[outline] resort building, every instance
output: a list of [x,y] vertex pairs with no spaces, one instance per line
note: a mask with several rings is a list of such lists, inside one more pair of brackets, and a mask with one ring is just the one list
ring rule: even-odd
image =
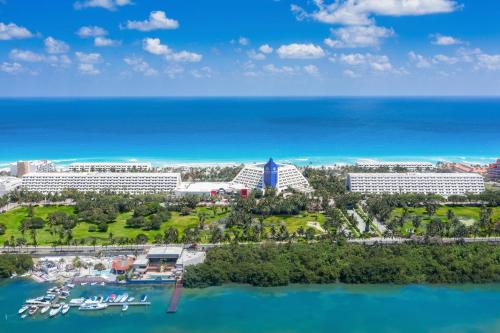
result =
[[20,177],[24,175],[29,173],[42,172],[55,172],[56,170],[55,164],[53,162],[46,160],[37,160],[35,161],[19,161],[15,163],[10,164],[10,172],[11,176]]
[[490,164],[487,171],[488,178],[492,180],[493,181],[500,181],[500,159],[497,159],[496,163]]
[[73,163],[69,165],[69,171],[72,172],[144,172],[151,171],[152,167],[151,163],[135,163],[129,162],[125,163],[105,162],[91,162],[89,163]]
[[245,165],[244,167],[232,181],[233,186],[245,187],[251,189],[264,189],[268,187],[276,188],[279,192],[284,190],[290,188],[303,192],[309,192],[312,190],[307,180],[297,168],[292,165],[275,163],[271,158],[266,164],[259,164]]
[[434,164],[428,162],[408,161],[410,162],[398,161],[391,162],[389,161],[381,161],[365,160],[361,160],[356,163],[357,167],[366,169],[370,169],[387,168],[391,170],[395,168],[403,168],[409,171],[417,171],[430,170],[435,168]]
[[14,177],[0,177],[0,196],[2,196],[12,191],[21,186],[22,181],[18,178]]
[[181,177],[179,173],[115,173],[111,172],[105,173],[92,173],[58,172],[56,173],[31,173],[23,176],[22,181],[22,186],[25,190],[46,193],[55,193],[60,192],[66,189],[73,189],[84,192],[95,191],[95,192],[108,191],[135,194],[169,192],[174,191],[181,183]]
[[477,174],[471,173],[349,173],[346,182],[347,189],[353,192],[382,194],[411,193],[436,194],[444,196],[455,195],[460,195],[468,193],[478,194],[485,190],[484,181],[483,177]]

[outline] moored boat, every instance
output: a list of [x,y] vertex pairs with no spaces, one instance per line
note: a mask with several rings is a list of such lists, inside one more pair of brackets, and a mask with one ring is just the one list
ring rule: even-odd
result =
[[85,300],[86,299],[82,297],[80,298],[71,299],[69,302],[69,304],[75,305],[79,305],[83,303]]
[[134,297],[129,297],[126,301],[128,302],[132,302],[136,300],[135,299]]
[[23,314],[27,309],[28,311],[29,306],[25,305],[23,306],[18,310],[18,314]]
[[42,307],[40,311],[41,314],[43,314],[47,312],[50,308],[50,306],[48,305],[43,307]]
[[70,307],[68,304],[63,304],[62,307],[61,312],[63,315],[67,313],[69,311]]
[[31,316],[35,314],[37,312],[38,308],[38,307],[33,305],[31,306],[30,307],[28,311],[29,315]]
[[129,306],[128,305],[126,302],[124,305],[123,303],[122,310],[123,311],[127,311]]
[[56,316],[61,310],[62,309],[62,305],[60,304],[54,304],[51,309],[49,313],[49,316],[52,317]]
[[143,294],[142,296],[141,294],[141,302],[146,302],[147,300],[147,295]]
[[80,310],[88,311],[89,310],[100,310],[104,309],[108,307],[108,305],[104,303],[98,303],[92,302],[90,303],[85,303],[80,306],[79,309]]

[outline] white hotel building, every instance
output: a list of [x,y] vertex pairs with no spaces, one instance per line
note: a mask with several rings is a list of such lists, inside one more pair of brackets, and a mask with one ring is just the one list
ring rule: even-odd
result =
[[266,163],[246,165],[244,167],[233,180],[230,184],[236,187],[245,187],[249,189],[264,189],[267,187],[271,187],[276,188],[280,192],[289,188],[290,188],[303,192],[309,192],[312,190],[307,180],[297,168],[292,165],[276,163],[271,159]]
[[181,177],[179,173],[140,173],[136,172],[130,173],[111,172],[99,173],[69,172],[58,172],[56,173],[31,173],[23,176],[22,181],[22,187],[28,191],[33,191],[45,193],[55,193],[60,192],[66,189],[74,189],[84,192],[93,191],[98,192],[107,190],[119,193],[129,193],[133,194],[150,193],[171,192],[181,185]]
[[435,165],[429,162],[426,162],[408,161],[409,162],[399,161],[394,162],[386,161],[361,160],[356,162],[356,166],[360,168],[369,169],[386,168],[393,169],[397,167],[404,168],[410,171],[429,170],[435,168]]
[[468,193],[478,194],[485,190],[484,181],[482,175],[471,173],[349,173],[346,182],[347,189],[353,192],[382,194],[386,193],[390,194],[405,193],[436,194],[444,196],[455,195],[462,195]]
[[144,172],[151,171],[152,167],[151,163],[141,163],[129,162],[125,163],[113,162],[89,162],[87,163],[74,163],[70,164],[68,168],[70,172]]

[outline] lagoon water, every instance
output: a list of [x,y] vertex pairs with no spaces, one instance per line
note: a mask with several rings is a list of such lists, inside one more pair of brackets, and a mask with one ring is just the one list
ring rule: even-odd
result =
[[134,159],[162,162],[233,161],[261,161],[271,156],[277,159],[302,164],[314,164],[338,162],[351,162],[357,158],[447,160],[460,160],[487,163],[498,157],[500,144],[500,99],[496,98],[229,98],[200,98],[58,99],[0,99],[0,165],[19,159],[53,159],[61,162],[115,160],[120,161]]
[[169,315],[165,313],[172,287],[136,287],[127,289],[118,287],[77,287],[71,296],[118,293],[127,291],[130,295],[148,294],[153,304],[149,307],[130,309],[124,314],[120,308],[89,313],[73,309],[66,315],[51,319],[38,315],[34,318],[21,319],[16,313],[23,300],[43,293],[49,286],[22,280],[11,280],[0,283],[0,314],[4,317],[0,322],[0,332],[37,333],[69,332],[88,333],[94,332],[147,333],[190,332],[358,332],[376,333],[381,332],[454,332],[500,332],[500,285],[434,286],[383,286],[379,285],[361,286],[332,285],[322,286],[294,286],[283,288],[255,288],[239,286],[228,286],[196,290],[184,290],[177,313]]

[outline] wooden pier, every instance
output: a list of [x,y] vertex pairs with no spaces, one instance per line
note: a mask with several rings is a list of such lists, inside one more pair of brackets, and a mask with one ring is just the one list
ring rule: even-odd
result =
[[177,305],[180,298],[182,287],[183,287],[182,280],[177,280],[175,285],[175,289],[172,295],[169,306],[167,309],[167,313],[175,313],[177,310]]

